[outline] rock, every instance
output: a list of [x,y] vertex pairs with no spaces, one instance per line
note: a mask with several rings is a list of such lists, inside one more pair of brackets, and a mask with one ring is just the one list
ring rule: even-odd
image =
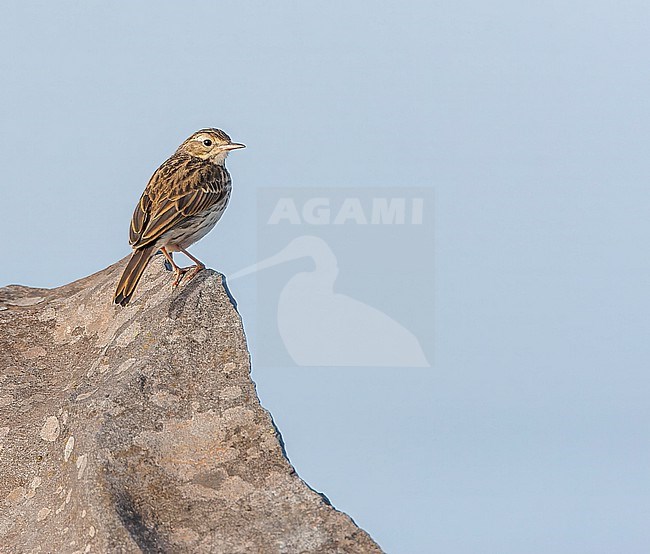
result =
[[284,454],[281,440],[269,414],[261,407],[250,374],[250,362],[241,321],[220,274],[207,270],[178,290],[171,290],[172,275],[164,271],[160,259],[150,264],[130,305],[124,309],[111,303],[114,288],[125,260],[67,286],[51,290],[14,286],[0,289],[0,552],[84,553],[94,552],[227,553],[381,553],[370,537],[299,478]]

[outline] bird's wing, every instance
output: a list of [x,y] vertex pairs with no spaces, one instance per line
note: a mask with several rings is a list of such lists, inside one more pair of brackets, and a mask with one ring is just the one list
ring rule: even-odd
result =
[[130,229],[130,244],[134,249],[142,248],[156,241],[168,231],[176,227],[188,218],[208,210],[226,198],[231,180],[225,167],[201,160],[187,157],[180,158],[172,157],[156,171],[150,180],[133,214]]

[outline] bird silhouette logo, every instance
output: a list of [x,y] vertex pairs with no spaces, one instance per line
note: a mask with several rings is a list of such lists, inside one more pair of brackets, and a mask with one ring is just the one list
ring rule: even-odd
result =
[[339,269],[336,256],[326,241],[317,236],[305,235],[293,239],[279,252],[231,275],[229,282],[299,258],[311,258],[314,263],[314,270],[298,272],[290,278],[280,292],[277,311],[277,323],[280,336],[288,353],[297,366],[416,367],[430,367],[419,341],[411,331],[382,311],[345,294],[333,292]]

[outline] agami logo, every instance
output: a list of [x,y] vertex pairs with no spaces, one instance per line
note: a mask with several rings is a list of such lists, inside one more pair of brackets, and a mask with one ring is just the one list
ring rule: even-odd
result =
[[257,342],[254,353],[257,366],[386,367],[430,367],[433,356],[433,190],[420,188],[326,188],[260,188],[258,199],[258,262],[229,276],[229,281],[255,276],[258,290],[257,323],[264,330],[265,340]]
[[360,198],[345,198],[336,205],[331,198],[325,197],[309,198],[298,207],[295,200],[292,196],[278,199],[273,211],[267,221],[268,225],[276,225],[281,223],[317,225],[343,225],[349,223],[361,225],[422,224],[424,202],[424,198],[372,198],[364,201]]

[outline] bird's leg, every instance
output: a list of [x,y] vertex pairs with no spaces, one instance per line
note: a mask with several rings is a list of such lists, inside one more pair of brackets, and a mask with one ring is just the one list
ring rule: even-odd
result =
[[195,275],[206,267],[203,263],[184,249],[180,249],[180,251],[193,261],[196,265],[191,268],[186,268],[186,270],[189,269],[190,271],[187,277],[187,281],[191,280]]
[[174,262],[172,254],[171,254],[167,251],[165,247],[161,247],[160,249],[164,256],[171,266],[171,268],[175,270],[179,268],[178,267]]
[[189,268],[181,268],[174,262],[172,254],[167,251],[165,247],[160,247],[163,254],[167,260],[171,265],[176,275],[174,282],[172,283],[172,287],[178,286],[182,279],[184,274],[188,271]]

